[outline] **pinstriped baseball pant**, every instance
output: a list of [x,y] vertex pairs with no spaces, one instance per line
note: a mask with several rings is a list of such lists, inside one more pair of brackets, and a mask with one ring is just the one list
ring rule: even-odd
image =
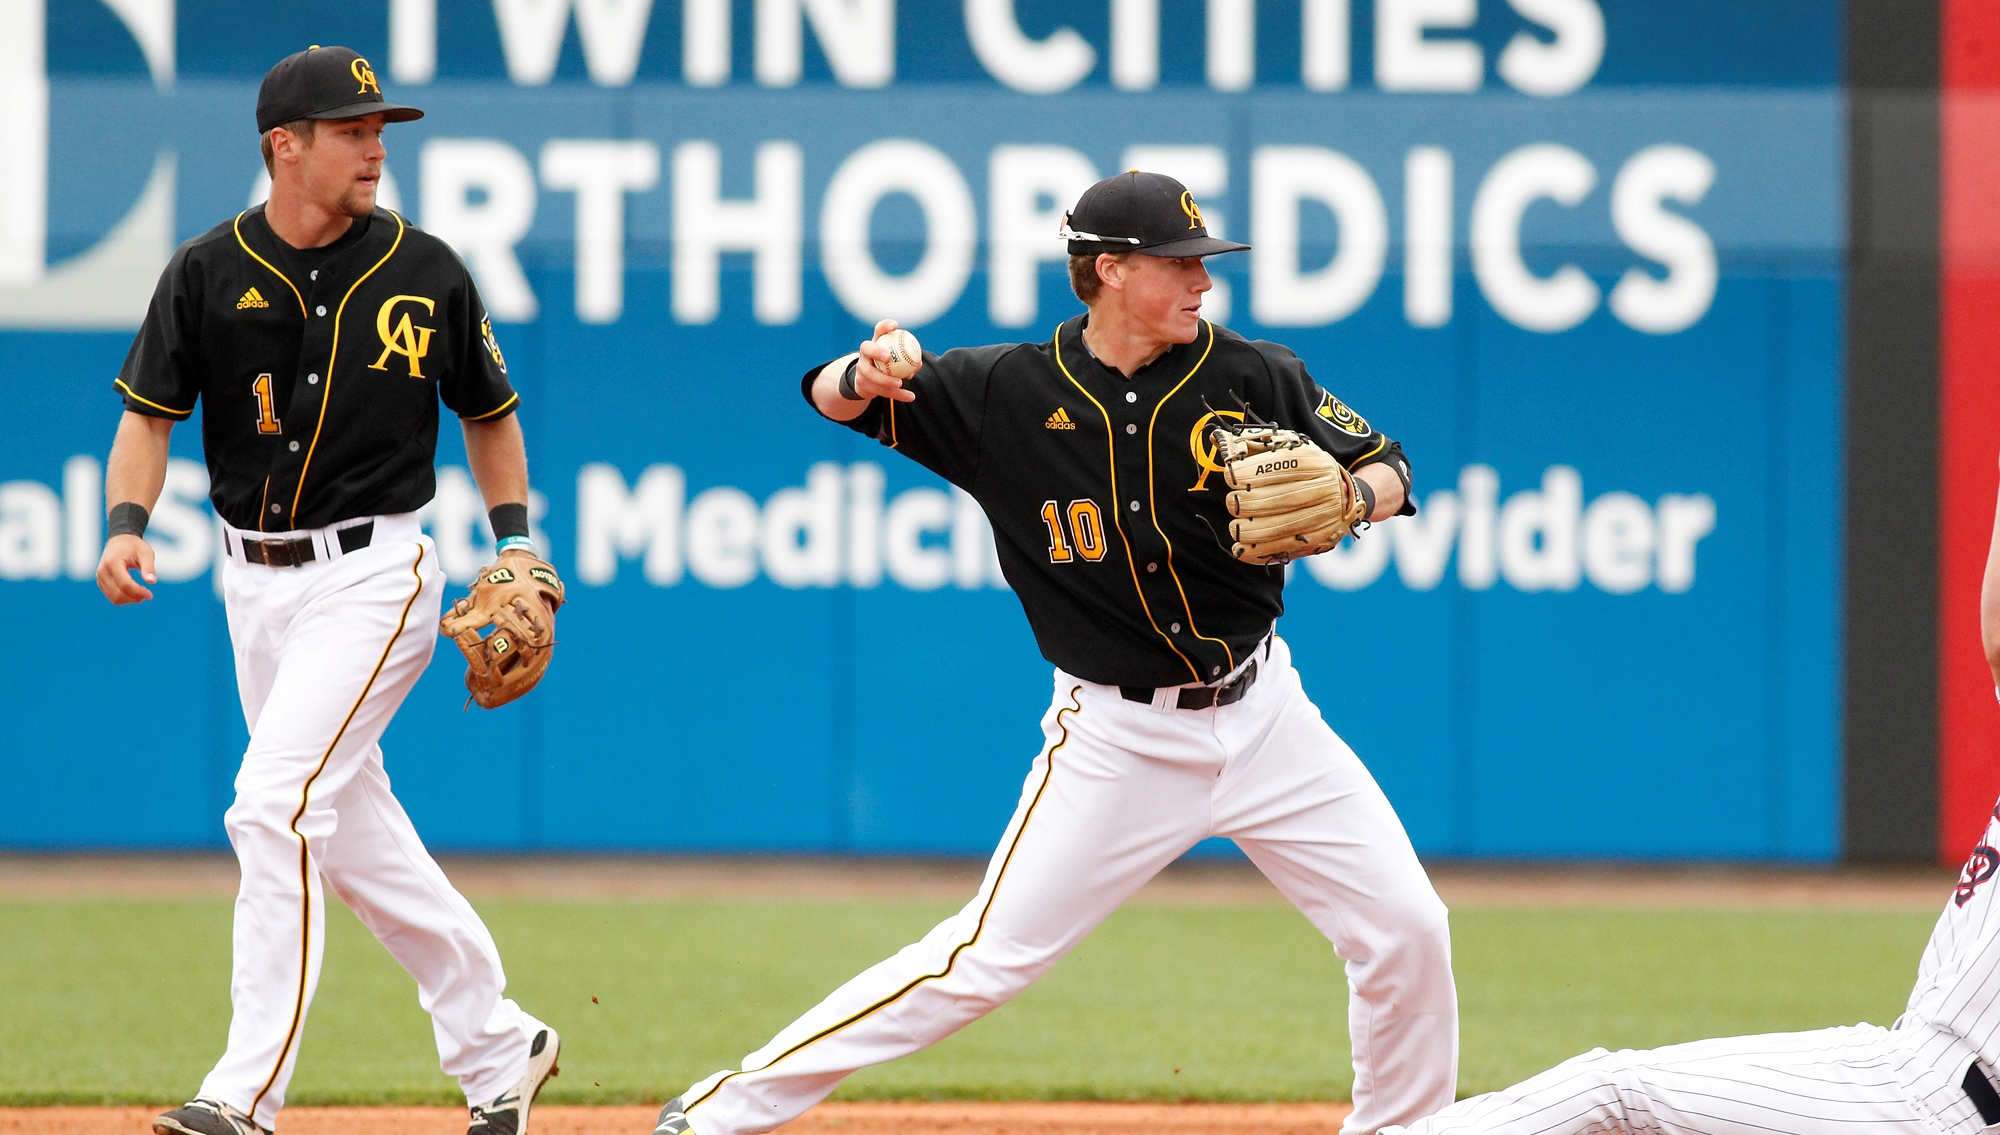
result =
[[1975,1055],[1962,1040],[1927,1028],[1894,1031],[1867,1024],[1823,1030],[1705,1040],[1642,1051],[1596,1049],[1511,1087],[1458,1102],[1391,1135],[1908,1135],[1976,1135],[1986,1128],[1959,1081]]
[[411,516],[378,518],[372,545],[336,559],[285,569],[225,560],[224,590],[239,691],[251,737],[225,820],[242,876],[234,917],[230,1024],[227,1049],[197,1094],[228,1103],[272,1128],[292,1076],[321,963],[324,938],[323,878],[418,982],[420,1003],[431,1015],[443,1067],[476,1103],[492,1100],[522,1075],[536,1022],[502,995],[505,979],[497,949],[481,920],[433,861],[390,787],[377,741],[433,654],[443,578],[434,547]]
[[1229,836],[1332,943],[1346,964],[1357,1104],[1344,1130],[1359,1135],[1430,1113],[1453,1099],[1457,1060],[1457,1012],[1446,915],[1391,807],[1359,759],[1325,723],[1303,691],[1280,639],[1245,698],[1231,706],[1195,711],[1125,701],[1118,690],[1057,673],[1053,703],[1043,720],[1044,748],[1032,766],[1016,811],[974,900],[916,943],[855,977],[744,1060],[743,1071],[716,1073],[682,1094],[696,1135],[742,1135],[768,1131],[806,1111],[855,1071],[934,1044],[1005,1002],[1037,979],[1144,883],[1203,837]]

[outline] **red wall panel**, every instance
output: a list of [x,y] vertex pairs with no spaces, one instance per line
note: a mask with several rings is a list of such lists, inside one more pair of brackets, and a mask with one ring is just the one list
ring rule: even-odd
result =
[[2000,729],[1996,729],[1993,686],[1977,630],[1979,591],[2000,477],[2000,256],[2000,5],[1990,0],[1946,0],[1943,6],[1940,145],[1942,277],[1941,286],[1939,637],[1940,776],[1939,855],[1946,863],[1960,860],[1981,830],[2000,786]]

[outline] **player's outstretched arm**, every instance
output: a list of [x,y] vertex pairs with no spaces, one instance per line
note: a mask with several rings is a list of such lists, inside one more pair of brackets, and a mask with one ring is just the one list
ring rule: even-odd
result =
[[[819,412],[833,421],[849,421],[859,416],[875,397],[886,397],[905,402],[915,401],[915,393],[905,388],[905,380],[895,378],[878,369],[877,364],[889,362],[889,351],[875,340],[899,327],[895,320],[884,320],[875,325],[874,338],[860,345],[858,352],[842,356],[823,367],[814,381],[812,389],[813,401]],[[855,398],[847,398],[839,387],[849,363],[857,363],[854,385]],[[916,365],[921,369],[921,358]]]
[[132,577],[131,572],[137,570],[147,585],[156,582],[153,551],[141,534],[118,532],[121,506],[137,506],[143,519],[156,503],[164,485],[172,420],[126,411],[121,419],[107,464],[105,483],[107,514],[111,517],[113,534],[107,540],[95,575],[99,588],[114,605],[134,604],[153,598],[153,592]]
[[2000,501],[1997,501],[1995,522],[1982,583],[1980,606],[1980,625],[1984,651],[1995,680],[1996,688],[2000,688]]

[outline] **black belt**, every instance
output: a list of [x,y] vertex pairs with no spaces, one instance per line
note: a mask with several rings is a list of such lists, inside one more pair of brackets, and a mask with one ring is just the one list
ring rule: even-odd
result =
[[[274,567],[296,567],[315,560],[317,556],[311,536],[290,539],[272,538],[259,540],[243,537],[241,543],[244,557],[247,562]],[[373,532],[373,520],[337,530],[336,538],[343,555],[369,546]]]
[[1967,1069],[1962,1086],[1968,1096],[1976,1106],[1982,1119],[1988,1127],[2000,1123],[2000,1096],[1979,1062],[1975,1060]]
[[[1219,687],[1191,687],[1179,689],[1176,701],[1177,708],[1185,710],[1200,710],[1229,705],[1242,699],[1257,679],[1257,666],[1254,658],[1239,676],[1227,684]],[[1155,697],[1156,688],[1148,687],[1120,686],[1120,692],[1125,700],[1150,704]]]

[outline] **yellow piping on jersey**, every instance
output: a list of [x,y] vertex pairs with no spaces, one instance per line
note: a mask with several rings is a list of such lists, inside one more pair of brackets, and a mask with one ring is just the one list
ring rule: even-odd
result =
[[519,400],[519,394],[515,393],[498,407],[484,414],[463,418],[462,421],[479,421],[488,419],[500,414],[516,404]]
[[290,520],[296,526],[298,504],[302,498],[303,486],[323,426],[334,382],[340,331],[340,322],[346,304],[361,284],[393,256],[399,248],[406,228],[402,218],[392,211],[383,210],[396,219],[398,231],[390,249],[367,271],[358,278],[343,297],[335,312],[333,336],[325,377],[325,387],[318,421],[296,484]]
[[1205,319],[1201,321],[1208,334],[1208,340],[1201,355],[1187,373],[1156,405],[1148,424],[1147,439],[1148,473],[1148,505],[1152,512],[1152,523],[1167,547],[1166,564],[1180,596],[1187,616],[1190,632],[1202,640],[1215,643],[1224,649],[1229,673],[1235,670],[1233,651],[1227,643],[1201,633],[1196,624],[1183,582],[1179,578],[1174,565],[1174,552],[1171,541],[1160,524],[1156,504],[1153,437],[1160,411],[1169,400],[1192,379],[1212,352],[1215,336],[1213,324]]
[[1013,834],[971,935],[955,946],[942,969],[936,973],[921,975],[881,1000],[803,1040],[770,1060],[762,1068],[738,1070],[722,1077],[704,1094],[685,1104],[688,1111],[712,1098],[723,1085],[744,1071],[764,1071],[813,1044],[893,1004],[923,984],[949,975],[960,955],[980,939],[998,891],[1035,811],[1053,777],[1056,753],[1066,745],[1070,736],[1069,727],[1063,720],[1063,714],[1080,715],[1080,686],[1074,686],[1069,693],[1071,705],[1057,710],[1056,719],[1062,737],[1047,750],[1044,775]]
[[251,249],[241,232],[240,223],[242,216],[247,215],[248,209],[243,213],[239,213],[232,223],[233,230],[239,244],[245,252],[284,282],[293,293],[299,304],[302,317],[306,317],[306,307],[302,295],[292,281],[268,261]]
[[1358,457],[1346,465],[1350,471],[1359,467],[1361,463],[1381,452],[1385,449],[1388,439],[1385,433],[1382,439],[1374,449]]
[[1106,439],[1114,523],[1124,545],[1135,591],[1152,627],[1186,665],[1195,682],[1205,682],[1198,668],[1159,627],[1147,601],[1140,583],[1129,538],[1124,532],[1117,483],[1114,430],[1107,410],[1068,370],[1061,356],[1060,339],[1063,324],[1059,324],[1052,341],[1052,354],[1063,375],[1100,411],[1106,426]]
[[271,1073],[246,1111],[253,1113],[275,1083],[298,1036],[305,1010],[306,985],[308,978],[312,924],[312,864],[308,839],[297,827],[308,809],[312,786],[324,771],[331,757],[386,665],[395,645],[407,627],[410,612],[423,591],[424,583],[420,570],[425,556],[424,547],[418,543],[412,570],[417,585],[403,609],[396,629],[386,644],[374,668],[338,729],[324,750],[320,761],[301,787],[301,801],[290,822],[289,831],[298,840],[300,851],[299,863],[302,906],[302,945],[298,985],[292,1017],[285,1040]]
[[114,384],[129,397],[148,406],[174,416],[178,419],[184,419],[192,414],[193,410],[177,410],[154,402],[139,395],[127,384],[121,379],[114,379]]

